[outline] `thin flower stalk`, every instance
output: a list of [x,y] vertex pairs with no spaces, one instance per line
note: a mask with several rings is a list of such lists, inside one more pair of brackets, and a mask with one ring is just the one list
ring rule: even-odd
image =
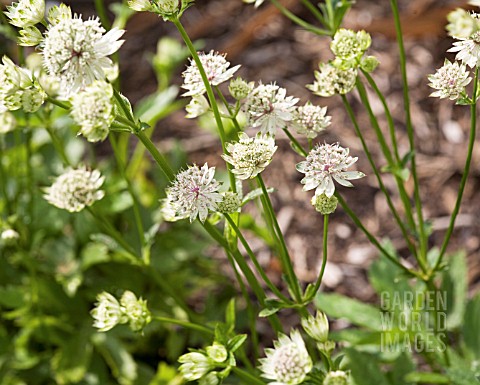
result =
[[256,268],[258,272],[268,287],[278,298],[287,303],[291,301],[286,297],[285,297],[271,281],[265,273],[259,262],[242,233],[241,232],[237,225],[232,218],[227,214],[223,214],[236,234],[240,240],[240,241],[244,247]]
[[410,102],[408,83],[406,68],[406,58],[399,12],[397,0],[390,0],[392,10],[394,18],[396,34],[399,51],[400,65],[403,84],[403,88],[404,108],[406,116],[406,126],[410,149],[412,153],[411,162],[411,169],[414,187],[414,194],[415,204],[418,220],[420,251],[422,258],[426,259],[427,247],[428,239],[425,230],[420,193],[419,190],[419,184],[416,167],[415,145],[414,140],[413,126],[411,121]]
[[289,131],[288,129],[284,128],[283,130],[287,136],[290,140],[296,147],[301,153],[302,155],[306,157],[308,154],[308,153],[298,141]]
[[472,103],[470,107],[471,113],[471,125],[466,159],[462,177],[459,187],[456,201],[454,209],[451,215],[450,222],[441,247],[437,261],[430,273],[431,277],[439,269],[441,265],[454,228],[456,218],[459,212],[463,196],[471,165],[476,135],[476,122],[477,100],[478,81],[479,73],[479,68],[476,67],[474,80],[473,99]]
[[223,94],[218,86],[214,86],[220,99],[225,106],[229,114],[229,117],[232,121],[234,125],[237,132],[241,132],[241,128],[236,117],[237,113],[235,113],[232,109],[230,105]]
[[280,254],[282,258],[283,266],[285,268],[288,279],[289,285],[294,295],[296,301],[299,302],[301,301],[301,292],[299,282],[297,277],[294,271],[292,262],[282,233],[279,225],[271,202],[265,185],[263,180],[261,174],[257,175],[257,180],[262,190],[264,199],[262,202],[264,210],[271,219],[274,227],[274,235],[278,240],[281,247]]
[[322,260],[322,264],[320,270],[317,280],[316,280],[314,288],[310,297],[306,299],[307,303],[313,299],[316,295],[319,289],[322,282],[326,266],[327,261],[328,241],[328,233],[329,219],[329,215],[324,215],[323,236]]
[[342,94],[342,100],[349,116],[354,126],[355,131],[362,144],[365,153],[375,175],[380,189],[384,195],[387,201],[387,203],[400,229],[409,249],[412,253],[412,254],[416,255],[416,249],[410,240],[408,233],[399,215],[383,182],[383,180],[367,145],[357,121],[351,106],[346,97]]
[[154,316],[153,319],[162,323],[166,323],[181,326],[187,329],[198,331],[204,334],[206,334],[212,336],[214,335],[214,330],[205,326],[190,322],[168,317],[158,316]]
[[308,0],[301,0],[302,3],[312,14],[313,15],[324,25],[326,24],[325,20],[322,14],[318,8]]

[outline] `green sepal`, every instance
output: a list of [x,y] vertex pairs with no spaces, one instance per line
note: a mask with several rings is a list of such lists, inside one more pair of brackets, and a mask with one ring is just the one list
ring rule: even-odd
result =
[[237,335],[229,340],[226,347],[229,352],[233,353],[237,350],[243,345],[247,338],[247,334],[239,334],[241,335]]

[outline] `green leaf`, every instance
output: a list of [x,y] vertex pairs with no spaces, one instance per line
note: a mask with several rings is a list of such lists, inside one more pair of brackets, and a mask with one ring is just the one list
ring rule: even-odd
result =
[[373,330],[382,331],[381,312],[375,307],[347,297],[339,294],[332,294],[320,293],[316,296],[315,303],[316,307],[331,316],[337,318],[345,318],[354,324],[366,327]]
[[232,298],[227,305],[225,315],[226,323],[231,330],[233,331],[235,326],[236,313],[235,306],[235,298]]
[[263,318],[268,317],[276,313],[280,310],[279,308],[271,307],[270,308],[266,308],[261,310],[259,314],[259,317]]
[[9,308],[19,308],[25,305],[24,293],[24,289],[20,286],[7,286],[5,287],[0,287],[0,305]]
[[480,381],[477,379],[472,371],[461,368],[447,368],[447,372],[448,376],[455,385],[471,385],[480,384]]
[[406,167],[406,166],[411,160],[415,154],[415,152],[416,151],[412,150],[408,152],[407,152],[402,159],[401,162],[402,167]]
[[361,353],[351,348],[346,349],[346,355],[349,359],[348,366],[351,370],[351,375],[355,381],[356,385],[372,385],[372,379],[375,385],[390,385],[387,379],[380,369],[379,365],[372,355],[363,352]]
[[392,382],[392,385],[407,385],[412,381],[407,381],[405,377],[406,373],[412,372],[415,368],[415,364],[413,363],[411,355],[404,351],[395,361],[393,364],[392,370],[390,371],[389,376]]
[[451,382],[447,376],[438,373],[418,372],[410,372],[405,376],[405,380],[408,382],[420,383],[420,384],[424,383],[439,384],[448,384]]
[[234,352],[243,345],[247,338],[247,335],[245,334],[241,334],[243,335],[238,335],[229,340],[227,345],[227,349],[231,352],[233,353]]
[[473,299],[468,302],[464,316],[462,331],[463,340],[465,345],[468,350],[470,350],[477,360],[480,360],[480,335],[479,331],[480,319],[480,293],[478,293]]
[[464,317],[467,298],[467,281],[465,277],[467,277],[467,267],[466,256],[464,252],[458,252],[450,257],[449,268],[443,274],[443,279],[439,295],[445,294],[443,298],[446,298],[445,309],[436,309],[439,311],[447,314],[447,326],[449,330],[455,329],[461,326]]
[[[260,197],[263,193],[261,188],[258,188],[251,191],[247,194],[244,197],[242,201],[242,206],[246,204],[248,202],[257,198],[258,197]],[[268,188],[267,187],[267,192],[270,194],[276,191],[275,188],[270,188],[272,187]]]

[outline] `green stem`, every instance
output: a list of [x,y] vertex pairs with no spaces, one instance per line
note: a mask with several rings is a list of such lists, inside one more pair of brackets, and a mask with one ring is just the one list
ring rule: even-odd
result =
[[288,279],[289,285],[293,293],[296,302],[299,303],[301,302],[301,292],[300,285],[294,271],[292,262],[290,257],[288,251],[284,238],[279,225],[267,190],[263,180],[260,173],[257,177],[258,182],[262,190],[265,199],[261,202],[265,202],[264,209],[272,220],[276,235],[276,238],[279,240],[281,248],[281,252],[280,254],[282,258],[283,266],[285,268]]
[[360,140],[365,153],[375,175],[380,188],[386,199],[389,207],[401,231],[404,238],[407,243],[408,247],[412,254],[416,255],[416,251],[415,247],[411,242],[409,238],[408,233],[397,211],[394,206],[390,196],[384,184],[379,171],[375,163],[364,138],[352,108],[345,95],[342,95],[342,100],[349,116],[354,126],[355,131]]
[[175,179],[175,175],[172,169],[166,160],[163,156],[158,150],[155,146],[151,139],[142,131],[134,132],[137,137],[144,145],[150,153],[161,169],[167,178],[170,182]]
[[110,23],[107,16],[105,7],[104,0],[94,0],[95,8],[98,15],[100,19],[102,26],[108,31],[111,27]]
[[323,277],[327,261],[327,247],[328,233],[329,215],[324,215],[323,241],[323,247],[322,264],[320,272],[316,282],[314,288],[313,292],[310,298],[307,299],[307,302],[314,298],[320,287]]
[[131,181],[126,174],[126,166],[121,156],[116,139],[113,135],[109,135],[109,137],[117,164],[119,170],[122,177],[125,181],[127,185],[128,190],[133,202],[133,208],[136,225],[140,243],[142,248],[145,244],[144,229],[140,212],[140,204],[137,196],[133,188]]
[[450,219],[449,225],[445,235],[437,261],[430,274],[433,275],[440,267],[454,229],[455,221],[460,209],[467,180],[469,175],[476,135],[476,115],[477,95],[479,71],[478,66],[475,71],[473,97],[473,101],[470,107],[471,115],[471,123],[467,153],[463,174],[459,187],[456,202],[452,213]]
[[26,159],[25,159],[27,170],[27,186],[29,194],[28,209],[29,207],[30,224],[34,223],[35,202],[34,191],[34,185],[35,183],[34,178],[34,174],[32,166],[32,153],[33,155],[32,146],[32,131],[29,125],[29,119],[28,114],[26,118],[27,120],[26,145]]
[[340,204],[347,214],[352,220],[358,228],[363,231],[369,240],[384,256],[410,276],[411,276],[423,279],[416,271],[409,269],[403,265],[398,261],[396,257],[391,255],[376,239],[366,228],[354,212],[350,208],[346,202],[341,195],[336,192],[335,195],[339,201]]
[[322,14],[318,8],[308,0],[301,0],[302,3],[321,23],[325,25],[325,20]]
[[313,33],[319,35],[323,35],[327,36],[330,35],[330,31],[316,27],[300,18],[294,14],[280,3],[279,1],[275,0],[270,0],[273,5],[285,16],[289,19],[296,24]]
[[157,316],[153,316],[153,319],[160,322],[172,324],[181,326],[185,328],[201,332],[212,336],[215,334],[213,330],[204,326],[200,325],[190,322],[176,319],[167,317]]
[[408,81],[406,69],[406,58],[401,25],[398,7],[397,0],[390,0],[391,6],[393,13],[397,37],[397,41],[400,55],[400,65],[402,77],[403,87],[404,108],[406,116],[406,125],[410,148],[412,154],[411,161],[411,168],[414,185],[414,193],[415,205],[418,219],[419,237],[420,248],[421,250],[420,255],[426,260],[427,249],[428,245],[428,238],[425,232],[425,229],[420,196],[418,178],[416,167],[416,162],[414,136],[413,127],[411,119],[410,104]]
[[236,115],[232,109],[230,105],[223,94],[218,86],[215,87],[215,88],[221,100],[225,106],[228,112],[237,132],[241,132],[241,128],[236,117]]
[[63,145],[60,140],[57,136],[53,129],[50,125],[48,121],[45,121],[45,128],[47,131],[52,141],[52,143],[55,149],[62,159],[62,160],[66,165],[71,166],[72,166],[72,164],[67,156]]
[[227,214],[223,214],[237,235],[257,270],[260,275],[264,281],[273,293],[280,299],[289,304],[289,299],[282,294],[278,289],[270,280],[264,271],[243,235],[238,227],[231,217]]
[[49,102],[61,108],[68,110],[71,108],[66,104],[51,97],[47,97],[47,102]]
[[306,150],[303,147],[297,140],[298,139],[294,138],[292,134],[285,128],[283,128],[283,130],[287,136],[296,147],[301,153],[302,155],[306,157],[308,154]]
[[244,380],[246,384],[253,385],[266,385],[262,380],[242,369],[237,367],[233,367],[232,370],[240,379]]
[[[222,145],[223,152],[226,153],[226,136],[222,120],[212,87],[209,81],[202,63],[196,50],[190,38],[184,28],[177,16],[171,19],[181,35],[191,54],[193,59],[196,64],[202,78],[206,91],[214,116],[217,126]],[[229,175],[229,178],[232,191],[236,191],[235,180],[235,176],[231,172],[231,166],[227,161],[226,164]]]
[[[7,181],[6,174],[3,162],[4,157],[6,156],[0,156],[0,180],[1,190],[4,197],[5,207],[6,210],[9,215],[13,213],[13,206],[10,201],[9,196],[7,189]],[[5,150],[5,145],[4,136],[0,137],[0,146],[2,153],[3,155]]]

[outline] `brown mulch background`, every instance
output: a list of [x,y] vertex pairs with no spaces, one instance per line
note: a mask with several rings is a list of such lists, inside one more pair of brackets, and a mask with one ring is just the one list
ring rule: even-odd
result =
[[[202,39],[205,52],[212,49],[227,53],[229,62],[242,65],[239,74],[248,80],[276,82],[301,100],[327,106],[333,122],[327,133],[316,139],[321,142],[338,142],[350,148],[353,155],[359,156],[358,168],[369,176],[356,182],[354,190],[339,187],[349,203],[356,211],[368,229],[377,236],[390,238],[403,256],[408,256],[408,251],[396,226],[350,122],[338,97],[324,98],[313,96],[304,86],[313,82],[313,72],[319,62],[330,59],[329,38],[316,36],[294,25],[266,1],[258,10],[237,0],[199,0],[184,14],[183,21],[193,40]],[[416,137],[418,168],[425,215],[434,225],[430,244],[440,246],[456,197],[456,193],[464,165],[469,125],[469,108],[454,106],[452,102],[428,97],[427,75],[442,65],[445,57],[453,60],[453,55],[445,53],[452,43],[444,31],[446,13],[456,7],[465,6],[466,1],[428,0],[400,0],[408,61],[412,116]],[[268,185],[278,189],[272,197],[299,277],[306,283],[315,280],[321,261],[323,219],[310,205],[311,192],[302,192],[301,175],[293,166],[302,159],[290,150],[287,138],[281,133],[277,137],[279,149],[272,163],[263,175]],[[403,99],[394,26],[388,1],[358,0],[345,19],[344,26],[353,29],[364,29],[372,34],[373,42],[370,54],[377,56],[381,64],[372,75],[386,96],[395,120],[401,153],[408,152],[408,142],[404,125]],[[368,284],[366,271],[371,261],[378,257],[377,252],[343,212],[340,208],[330,219],[329,257],[323,288],[368,301],[374,300],[373,291]],[[156,90],[155,78],[146,55],[155,52],[157,40],[166,34],[180,39],[173,26],[150,14],[142,13],[134,16],[127,25],[126,41],[120,52],[124,93],[134,101]],[[477,146],[461,212],[449,251],[463,249],[468,253],[469,271],[468,280],[471,293],[480,289],[480,147]],[[160,148],[170,148],[173,140],[180,140],[193,162],[223,166],[218,140],[197,126],[195,121],[184,119],[185,111],[179,111],[158,124],[155,137]],[[356,93],[348,96],[355,109],[369,147],[380,165],[385,163],[370,123]],[[279,262],[260,244],[252,240],[255,249],[272,278],[278,282],[280,278]],[[295,13],[313,22],[298,0],[285,0],[284,4]],[[387,129],[381,105],[372,93],[371,102],[383,128]],[[91,2],[71,1],[72,8],[78,12],[91,12]],[[387,177],[386,185],[391,190],[398,208],[399,200],[393,180]],[[181,84],[181,67],[175,80],[177,85]],[[406,190],[413,191],[410,183]]]

